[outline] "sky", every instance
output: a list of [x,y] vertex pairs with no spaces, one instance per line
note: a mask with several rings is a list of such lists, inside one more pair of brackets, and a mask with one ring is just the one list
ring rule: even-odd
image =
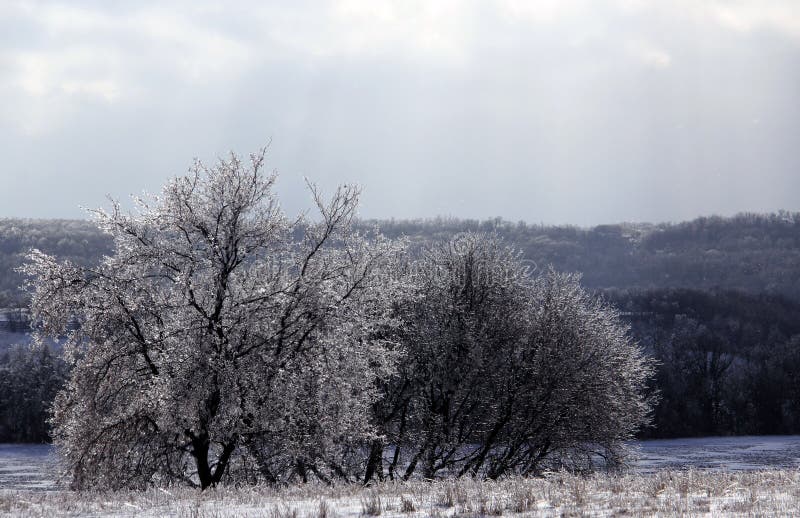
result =
[[231,151],[246,155],[269,143],[268,168],[279,171],[278,194],[287,213],[294,214],[310,206],[304,176],[329,193],[340,183],[357,183],[363,187],[361,218],[422,218],[445,216],[587,226],[604,223],[681,221],[701,215],[800,210],[800,4],[797,0],[471,0],[238,1],[0,1],[0,217],[82,218],[86,207],[108,206],[107,200],[158,191],[169,178],[186,173],[194,157],[210,163]]

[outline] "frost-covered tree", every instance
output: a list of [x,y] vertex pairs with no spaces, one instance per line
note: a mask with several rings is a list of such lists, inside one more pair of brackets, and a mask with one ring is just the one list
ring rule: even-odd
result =
[[624,453],[624,443],[648,418],[652,401],[645,395],[645,383],[652,374],[652,366],[632,340],[613,309],[583,291],[577,277],[550,271],[535,278],[518,256],[493,235],[463,234],[447,243],[428,249],[413,267],[413,278],[419,292],[400,312],[406,324],[397,334],[404,352],[395,376],[381,386],[385,396],[372,408],[383,435],[372,443],[365,480],[375,477],[410,477],[416,472],[428,479],[441,474],[497,477],[512,473],[533,474],[552,464],[579,466],[596,453],[616,463]]
[[534,280],[522,339],[507,363],[496,397],[500,417],[490,427],[492,440],[483,441],[478,453],[466,462],[473,474],[482,468],[487,476],[494,478],[510,473],[537,473],[546,468],[561,467],[572,469],[589,469],[599,456],[609,467],[624,462],[628,453],[626,444],[641,427],[650,423],[654,396],[646,387],[654,372],[653,362],[630,336],[628,326],[622,323],[617,310],[580,287],[580,276],[548,270]]
[[114,251],[93,268],[80,267],[33,250],[23,271],[31,278],[32,314],[39,335],[67,336],[66,352],[74,365],[70,381],[54,404],[52,423],[55,442],[76,488],[142,487],[149,484],[185,482],[207,488],[239,472],[274,481],[346,470],[356,443],[372,435],[368,409],[378,395],[371,381],[389,375],[394,363],[378,330],[392,324],[386,309],[395,297],[391,276],[384,275],[398,247],[377,235],[364,236],[350,228],[359,193],[355,187],[340,187],[328,202],[309,186],[320,215],[289,220],[280,209],[273,191],[276,175],[263,173],[264,151],[244,161],[234,155],[209,168],[197,162],[188,175],[169,182],[160,195],[138,199],[134,213],[124,213],[116,203],[110,211],[94,211],[99,226],[113,238]]

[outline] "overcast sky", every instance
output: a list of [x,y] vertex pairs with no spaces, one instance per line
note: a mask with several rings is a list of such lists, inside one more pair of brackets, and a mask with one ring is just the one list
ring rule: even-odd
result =
[[676,221],[709,214],[800,209],[800,3],[796,0],[574,1],[570,0],[265,2],[29,1],[0,0],[0,217],[85,217],[79,206],[104,206],[106,194],[118,198],[158,189],[169,177],[186,172],[194,156],[209,162],[230,150],[246,154],[271,141],[268,164],[280,172],[279,189],[283,206],[292,214],[307,204],[303,175],[330,189],[342,182],[357,182],[365,188],[360,214],[367,218],[452,216],[585,225],[625,221]]

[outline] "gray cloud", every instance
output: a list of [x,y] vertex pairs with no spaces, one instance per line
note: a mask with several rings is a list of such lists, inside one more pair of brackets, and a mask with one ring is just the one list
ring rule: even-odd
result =
[[679,220],[701,214],[797,209],[800,120],[800,11],[793,2],[672,2],[667,5],[633,1],[376,2],[361,1],[218,5],[212,2],[137,3],[135,8],[109,8],[105,2],[5,3],[0,8],[0,148],[3,158],[0,216],[81,217],[78,207],[100,205],[106,193],[116,197],[157,189],[170,176],[184,172],[194,155],[209,160],[231,149],[248,153],[273,138],[270,164],[281,172],[280,189],[286,208],[294,212],[308,203],[301,179],[305,174],[330,190],[339,182],[356,181],[366,188],[361,212],[365,217],[494,216],[538,222],[590,224],[624,220]]

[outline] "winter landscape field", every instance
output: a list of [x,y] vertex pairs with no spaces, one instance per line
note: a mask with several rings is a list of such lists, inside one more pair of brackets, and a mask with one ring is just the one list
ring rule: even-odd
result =
[[546,478],[511,478],[496,482],[481,482],[471,479],[450,481],[379,484],[367,489],[360,486],[319,486],[315,484],[277,489],[267,487],[215,488],[202,493],[184,488],[113,492],[0,491],[0,514],[11,517],[82,516],[105,517],[170,516],[191,518],[256,517],[278,518],[383,516],[390,517],[576,516],[796,516],[800,511],[800,474],[795,470],[736,472],[666,471],[644,476],[633,474],[612,476],[596,475],[585,477],[554,473]]
[[480,0],[315,0],[311,1],[201,0],[0,0],[0,466],[0,517],[354,518],[359,517],[613,516],[800,517],[800,89],[800,0]]
[[509,478],[494,482],[470,480],[394,483],[379,483],[367,489],[359,485],[308,485],[277,488],[264,486],[248,487],[221,487],[202,492],[181,487],[131,491],[105,492],[70,492],[58,487],[53,449],[46,445],[0,445],[0,514],[14,517],[77,516],[283,517],[428,516],[605,516],[620,515],[643,516],[657,515],[728,516],[795,516],[800,510],[800,436],[765,436],[637,441],[638,457],[629,470],[616,474],[599,473],[588,476],[554,473],[538,478]]

